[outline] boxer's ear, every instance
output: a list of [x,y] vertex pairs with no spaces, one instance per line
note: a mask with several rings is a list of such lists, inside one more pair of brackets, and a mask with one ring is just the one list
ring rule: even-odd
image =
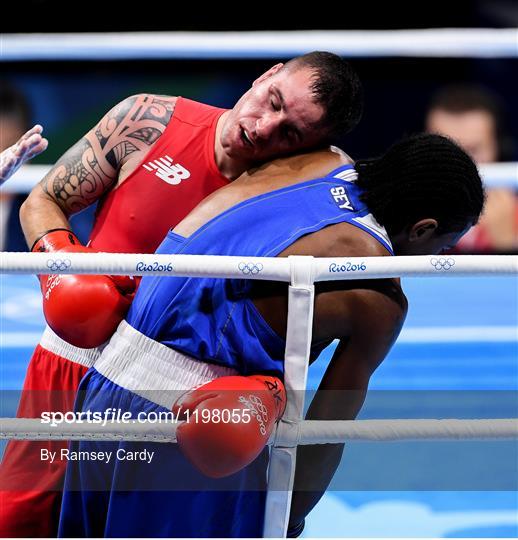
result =
[[419,221],[412,226],[411,227],[408,234],[408,240],[412,242],[419,241],[426,241],[430,239],[433,235],[438,227],[438,222],[434,219],[428,218]]
[[253,82],[252,86],[254,86],[262,82],[278,72],[284,65],[283,63],[278,63],[270,68],[269,70],[264,73]]

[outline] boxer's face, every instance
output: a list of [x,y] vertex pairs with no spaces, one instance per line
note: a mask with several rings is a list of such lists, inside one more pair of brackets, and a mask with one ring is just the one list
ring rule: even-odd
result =
[[232,159],[254,162],[266,161],[275,157],[291,153],[318,145],[327,133],[319,124],[323,117],[324,111],[322,106],[314,102],[311,87],[315,74],[311,68],[283,68],[279,63],[255,81],[251,89],[244,94],[227,116],[221,132],[220,142],[224,152]]
[[439,254],[453,248],[464,234],[473,226],[472,222],[468,223],[463,230],[443,233],[437,233],[437,222],[432,219],[426,219],[414,225],[408,230],[401,232],[392,239],[394,248],[397,255],[422,255]]
[[471,222],[464,230],[440,234],[436,234],[430,240],[424,250],[421,254],[439,254],[454,248],[461,238],[472,226]]

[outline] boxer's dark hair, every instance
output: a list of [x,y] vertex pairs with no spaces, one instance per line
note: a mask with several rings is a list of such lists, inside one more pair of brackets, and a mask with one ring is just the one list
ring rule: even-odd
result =
[[377,221],[386,228],[389,235],[394,235],[423,219],[432,218],[438,222],[437,234],[460,231],[470,223],[476,223],[482,211],[484,202],[484,190],[476,165],[466,152],[448,138],[433,134],[418,134],[397,142],[378,158],[358,161],[355,165],[358,175],[357,185],[365,191],[362,198]]
[[15,118],[22,124],[24,131],[30,127],[31,119],[31,108],[25,95],[17,88],[7,81],[3,80],[0,80],[0,115],[6,117]]
[[351,65],[339,56],[329,52],[315,51],[292,59],[285,64],[284,69],[290,69],[304,67],[308,67],[314,70],[315,74],[311,88],[316,103],[320,104],[324,107],[325,113],[320,125],[327,134],[325,143],[327,144],[339,141],[344,135],[356,127],[361,118],[363,110],[363,90],[359,77]]

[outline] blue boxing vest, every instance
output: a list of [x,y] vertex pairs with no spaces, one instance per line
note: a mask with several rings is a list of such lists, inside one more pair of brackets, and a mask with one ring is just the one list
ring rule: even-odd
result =
[[[272,330],[262,317],[248,296],[252,284],[251,280],[144,276],[127,317],[127,322],[137,330],[152,339],[196,359],[230,367],[245,375],[263,372],[283,372],[285,341]],[[344,165],[326,176],[259,195],[235,205],[212,219],[187,238],[170,231],[156,253],[173,254],[192,254],[275,257],[301,237],[337,223],[349,223],[364,230],[375,238],[393,255],[390,241],[383,227],[379,225],[361,200],[361,190],[355,183],[357,174],[352,165]]]

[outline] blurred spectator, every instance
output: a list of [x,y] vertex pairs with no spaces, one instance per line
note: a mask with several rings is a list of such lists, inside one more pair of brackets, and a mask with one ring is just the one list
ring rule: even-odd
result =
[[[452,86],[441,89],[431,101],[426,117],[425,131],[448,136],[462,146],[478,164],[490,163],[512,158],[508,150],[502,127],[502,113],[498,99],[486,90],[473,86]],[[487,189],[487,196],[484,212],[477,226],[471,229],[461,240],[455,251],[465,253],[502,252],[513,252],[518,248],[517,230],[518,218],[518,204],[516,191],[508,189]]]
[[[18,89],[4,81],[0,81],[0,153],[17,143],[26,133],[31,125],[31,109],[25,95]],[[15,195],[0,191],[0,251],[29,251],[20,225],[19,214],[20,208],[29,193],[22,193]],[[87,243],[92,226],[95,210],[95,205],[75,215],[71,220],[72,229],[82,242]],[[46,147],[47,142],[44,138],[42,144],[31,145],[28,152],[23,158],[24,162],[43,151]],[[41,132],[41,125],[30,129],[30,133]],[[41,178],[34,178],[35,183],[41,180]]]
[[[31,110],[25,97],[20,91],[4,82],[0,82],[0,151],[4,151],[18,141],[31,126]],[[20,224],[19,217],[20,207],[28,194],[14,195],[0,192],[0,251],[26,251],[27,247]]]

